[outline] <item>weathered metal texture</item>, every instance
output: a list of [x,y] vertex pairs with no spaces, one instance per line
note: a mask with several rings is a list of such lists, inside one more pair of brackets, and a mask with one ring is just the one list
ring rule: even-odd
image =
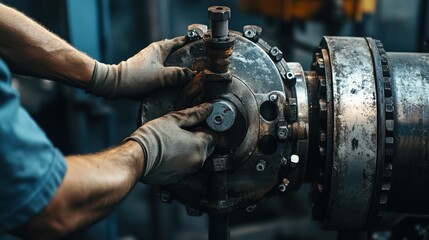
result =
[[323,222],[323,227],[329,229],[357,229],[364,226],[368,216],[368,212],[371,204],[376,167],[377,151],[377,118],[376,89],[372,57],[365,38],[324,37],[328,49],[331,63],[334,113],[333,118],[333,140],[332,167],[330,193],[325,220]]
[[[142,102],[141,122],[145,122],[162,115],[170,111],[198,103],[201,95],[201,91],[206,91],[204,96],[210,99],[221,99],[233,103],[237,109],[237,117],[243,115],[247,120],[244,131],[245,136],[234,148],[230,149],[223,161],[227,170],[227,198],[218,200],[211,200],[208,188],[210,181],[210,175],[217,174],[213,169],[204,168],[193,175],[177,183],[165,187],[175,199],[192,209],[220,214],[230,212],[235,209],[253,205],[278,191],[279,171],[284,154],[291,151],[292,145],[276,142],[277,126],[279,119],[284,119],[284,110],[286,103],[286,90],[276,65],[267,53],[259,45],[245,38],[239,33],[230,31],[230,35],[236,38],[233,52],[230,58],[230,70],[233,76],[230,83],[221,91],[216,89],[205,89],[196,77],[193,84],[185,86],[159,90],[145,97]],[[195,40],[174,52],[166,61],[167,66],[176,66],[187,67],[199,73],[205,69],[205,60],[203,40]],[[262,117],[260,111],[261,104],[268,102],[274,109],[275,118],[267,120]],[[256,166],[260,160],[264,160],[266,164],[264,171],[258,171]],[[260,143],[262,139],[269,146],[268,153],[261,149]],[[226,135],[231,131],[236,131],[237,127],[233,125],[230,130],[220,133]],[[274,93],[277,97],[274,102],[270,98]],[[226,137],[227,141],[236,136]],[[176,106],[178,102],[182,102],[180,107]],[[221,92],[225,92],[221,96],[217,94]],[[222,156],[218,157],[220,162]]]
[[389,63],[391,78],[391,89],[393,97],[394,117],[395,125],[386,127],[393,127],[394,137],[393,150],[394,160],[390,196],[387,203],[387,211],[418,213],[425,214],[429,214],[429,120],[429,54],[409,53],[386,53]]
[[[314,131],[313,125],[318,126],[317,135],[312,131],[310,138],[316,137],[318,143],[315,146],[317,150],[317,157],[312,159],[311,167],[315,167],[313,185],[313,197],[314,205],[312,214],[314,219],[320,221],[324,221],[326,217],[327,207],[329,198],[331,182],[333,142],[333,118],[334,114],[333,103],[331,64],[329,54],[325,44],[322,39],[323,48],[321,47],[317,48],[314,54],[312,69],[316,73],[317,84],[310,80],[308,87],[310,91],[308,95],[317,99],[310,100],[311,104],[316,104],[317,106],[312,105],[317,111],[311,111],[311,130]],[[310,149],[310,155],[314,153]],[[315,91],[317,94],[315,97]]]
[[215,101],[213,104],[213,110],[212,112],[206,120],[207,125],[213,130],[217,132],[223,132],[230,129],[233,125],[235,121],[236,116],[236,112],[235,108],[233,104],[225,101],[223,100],[218,100],[220,101]]
[[374,185],[373,198],[367,222],[367,227],[375,225],[382,219],[388,199],[390,188],[391,174],[393,155],[392,151],[385,151],[391,147],[389,141],[386,141],[386,135],[392,138],[392,132],[390,128],[386,128],[386,122],[390,123],[390,125],[393,125],[393,116],[390,116],[394,108],[389,108],[389,105],[386,105],[386,99],[391,99],[392,95],[390,83],[391,83],[390,77],[389,66],[383,44],[378,40],[370,38],[366,38],[367,42],[372,54],[374,67],[374,75],[376,79],[377,97],[377,111],[378,121],[377,144],[377,154],[376,175]]
[[296,164],[291,161],[288,161],[294,166],[295,170],[290,172],[288,179],[291,182],[287,185],[289,190],[295,190],[299,189],[305,174],[307,162],[309,134],[309,106],[307,85],[304,72],[301,65],[298,63],[287,63],[289,69],[295,79],[295,84],[297,116],[297,121],[290,125],[290,129],[289,134],[293,140],[296,147],[294,154],[299,157],[299,164]]

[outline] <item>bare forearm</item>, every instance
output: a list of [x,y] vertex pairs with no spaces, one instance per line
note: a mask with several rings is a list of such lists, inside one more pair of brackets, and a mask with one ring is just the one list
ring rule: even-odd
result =
[[16,231],[16,234],[44,239],[55,238],[73,231],[81,227],[86,226],[103,217],[116,207],[121,200],[126,196],[129,191],[140,178],[143,168],[143,154],[140,145],[133,141],[129,141],[123,145],[97,154],[67,157],[68,169],[66,175],[55,196],[43,211],[29,222]]
[[95,62],[91,58],[75,49],[66,42],[21,13],[0,3],[0,56],[6,60],[12,70],[17,73],[50,79],[58,81],[74,86],[82,88],[86,88],[91,79]]

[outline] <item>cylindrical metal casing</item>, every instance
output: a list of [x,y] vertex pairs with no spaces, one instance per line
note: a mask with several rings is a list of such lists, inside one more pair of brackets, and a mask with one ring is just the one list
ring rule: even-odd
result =
[[320,136],[313,134],[312,138],[319,137],[319,150],[326,146],[326,151],[320,151],[319,160],[309,166],[320,163],[318,172],[322,172],[315,179],[315,200],[314,215],[322,224],[324,228],[344,230],[361,229],[371,225],[376,218],[380,219],[385,211],[406,213],[429,214],[429,65],[429,54],[415,53],[386,53],[381,42],[370,38],[325,37],[315,55],[313,66],[314,73],[320,78],[327,78],[320,82],[317,89],[313,86],[309,93],[318,91],[320,104],[319,125]]
[[395,156],[393,164],[393,168],[390,193],[387,204],[387,211],[427,214],[429,213],[429,54],[409,53],[387,53],[390,71],[394,113],[394,150],[393,155]]

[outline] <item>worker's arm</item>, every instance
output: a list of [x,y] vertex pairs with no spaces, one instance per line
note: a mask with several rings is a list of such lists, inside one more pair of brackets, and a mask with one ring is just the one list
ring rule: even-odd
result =
[[136,182],[140,181],[157,185],[173,183],[199,169],[208,155],[210,155],[214,148],[213,136],[205,132],[184,130],[183,127],[191,127],[203,121],[210,113],[212,108],[210,104],[203,104],[198,106],[169,114],[149,122],[141,127],[132,134],[123,145],[96,154],[66,157],[68,167],[65,177],[50,203],[36,216],[28,222],[14,231],[17,235],[33,239],[46,239],[57,238],[92,223],[109,213],[126,195]]
[[0,3],[0,56],[6,61],[13,72],[21,74],[55,80],[66,84],[84,89],[95,95],[113,99],[127,97],[136,98],[156,88],[179,85],[191,79],[193,75],[192,71],[186,68],[172,67],[164,67],[165,60],[171,52],[185,44],[185,37],[180,37],[170,40],[166,40],[153,43],[129,59],[118,64],[109,65],[98,62],[74,48],[63,40],[23,14]]
[[67,84],[85,89],[91,80],[95,63],[93,59],[77,50],[63,40],[23,14],[0,3],[0,56],[6,61],[13,72],[21,74],[56,80]]
[[67,172],[62,182],[53,198],[45,208],[41,212],[28,222],[17,229],[13,233],[26,239],[54,239],[65,235],[77,229],[87,226],[112,211],[125,196],[138,180],[142,173],[144,161],[142,152],[138,143],[129,141],[122,145],[96,154],[66,157],[67,167]]

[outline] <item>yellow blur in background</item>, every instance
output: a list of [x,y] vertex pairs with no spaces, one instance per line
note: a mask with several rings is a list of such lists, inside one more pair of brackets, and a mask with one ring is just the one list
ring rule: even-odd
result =
[[322,14],[326,7],[330,6],[333,2],[342,8],[343,13],[346,17],[355,21],[361,21],[364,14],[373,14],[376,9],[376,4],[377,0],[345,0],[341,1],[317,0],[241,0],[240,3],[241,8],[245,11],[255,13],[269,17],[280,19],[287,21],[296,20],[308,20],[316,18]]

